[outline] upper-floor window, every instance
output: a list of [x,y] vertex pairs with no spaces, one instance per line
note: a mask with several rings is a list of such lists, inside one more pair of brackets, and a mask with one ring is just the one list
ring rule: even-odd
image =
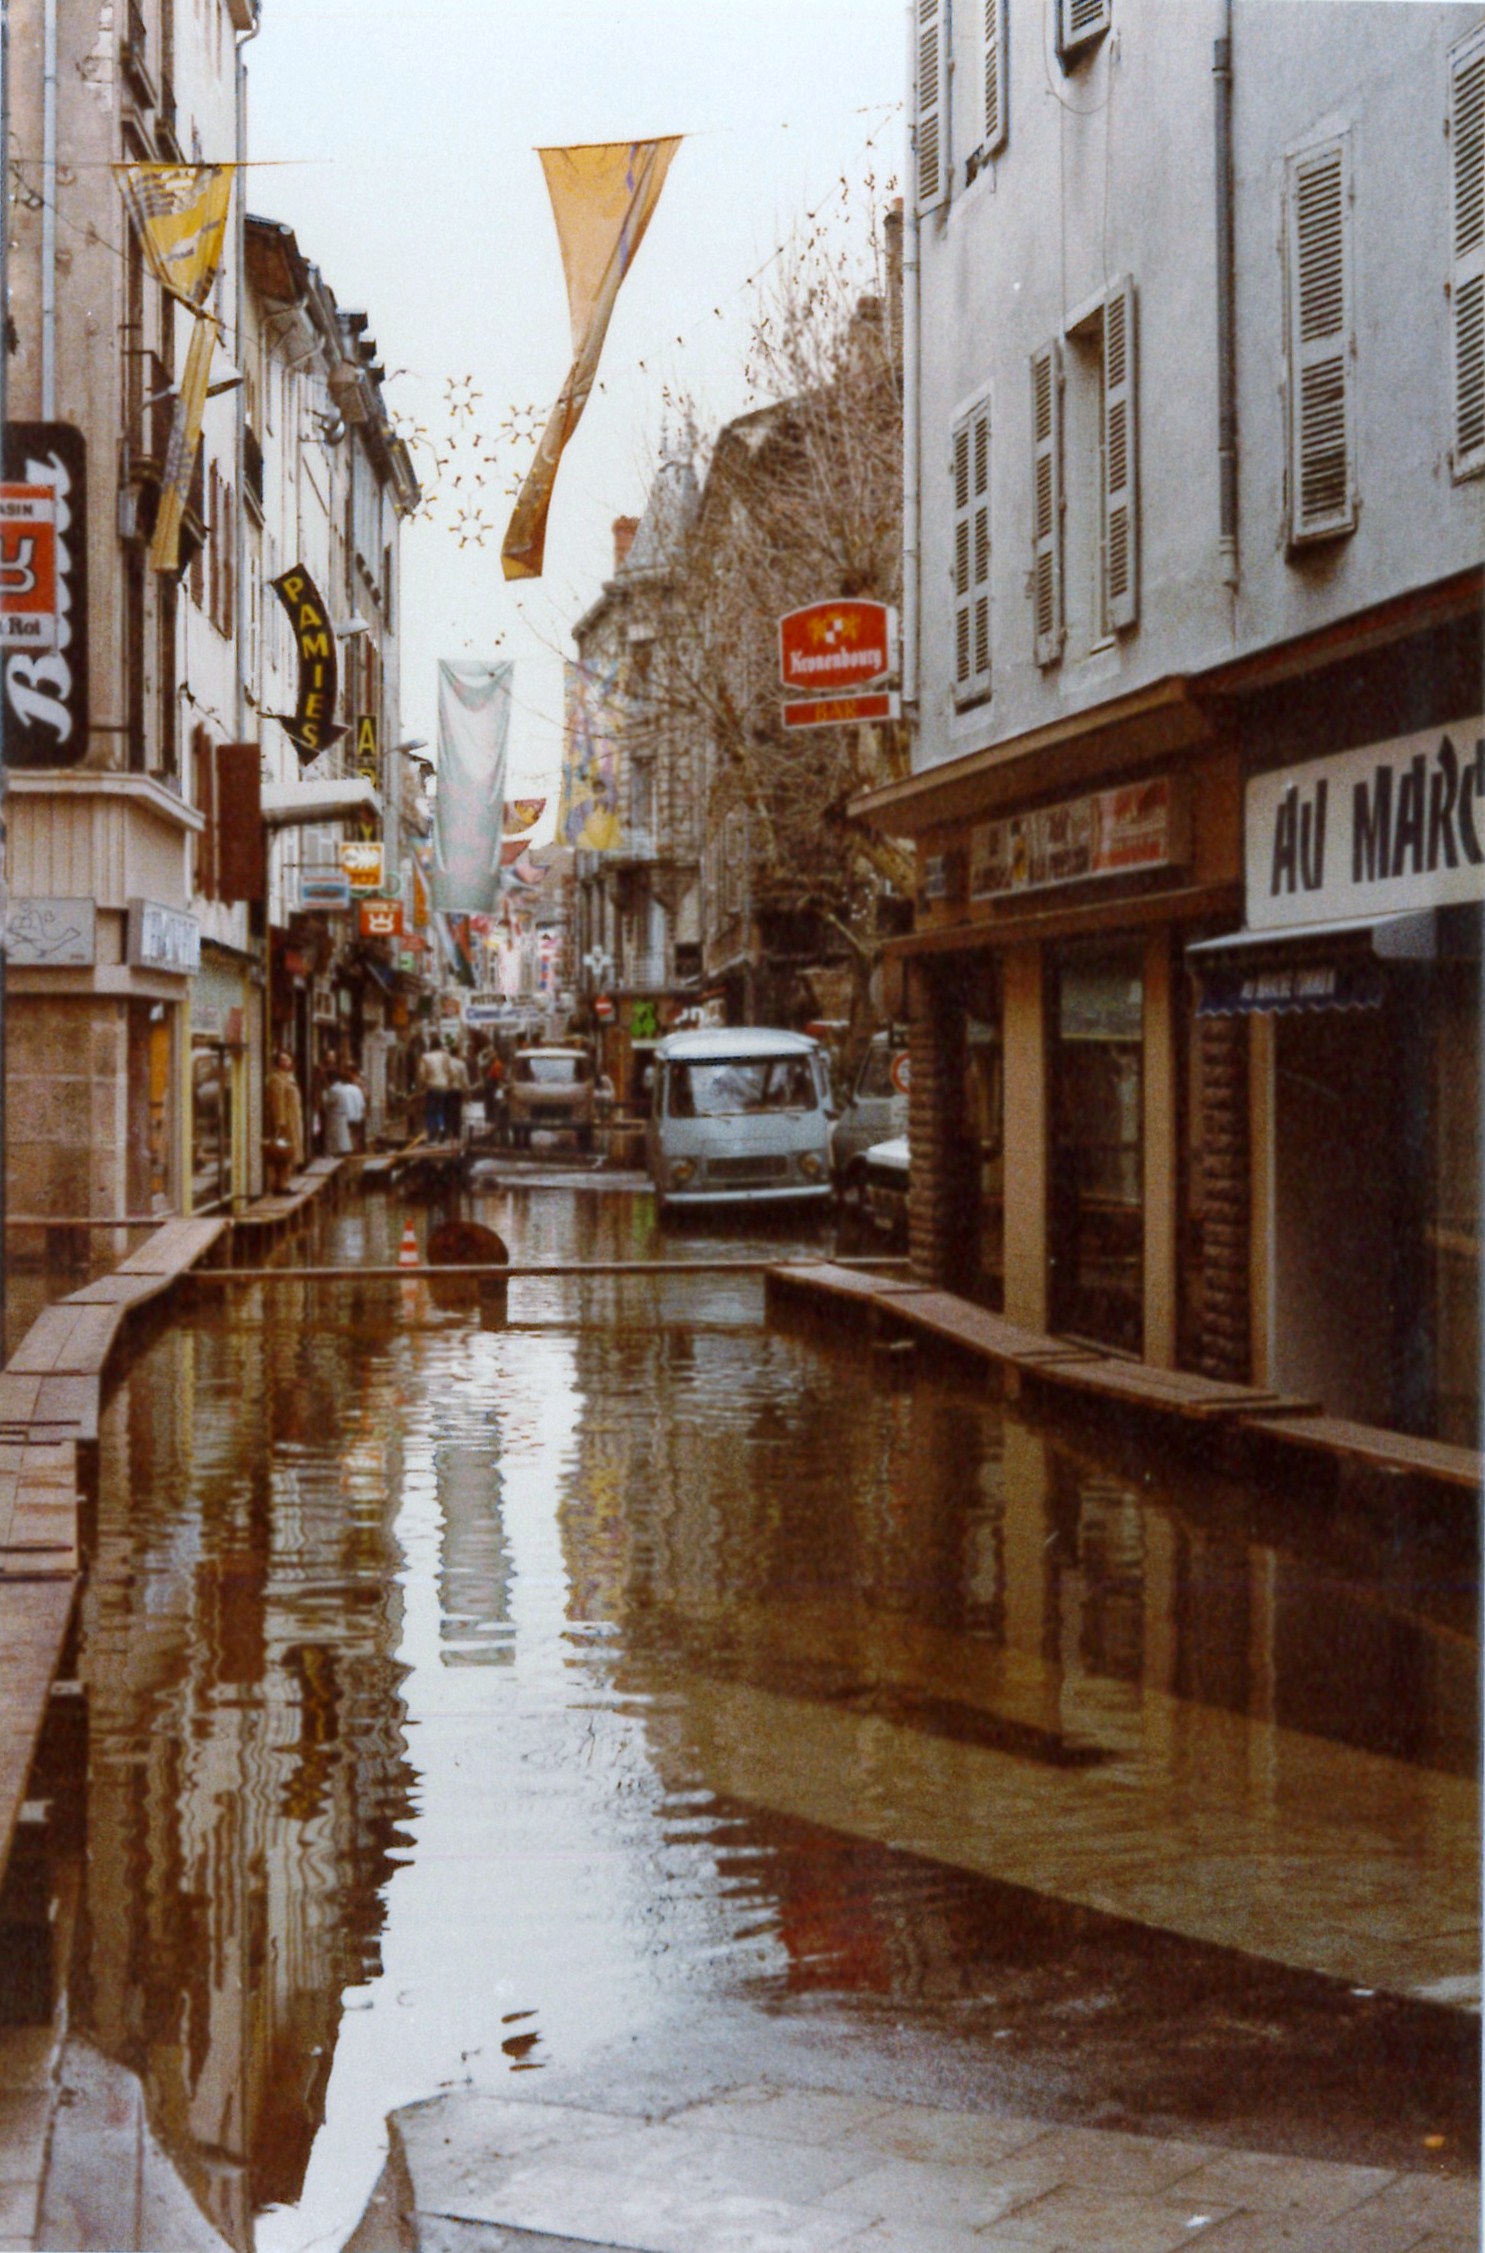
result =
[[1031,365],[1033,596],[1036,659],[1043,665],[1058,662],[1067,639],[1068,593],[1065,571],[1065,522],[1070,506],[1080,530],[1072,551],[1086,560],[1074,586],[1076,635],[1092,647],[1137,624],[1139,599],[1138,424],[1136,292],[1126,275],[1108,285],[1096,302],[1075,317],[1066,334],[1033,353]]
[[1056,0],[1059,55],[1064,65],[1082,59],[1093,43],[1110,29],[1112,14],[1112,0]]
[[1450,295],[1452,330],[1452,470],[1457,479],[1485,471],[1485,27],[1479,27],[1450,57],[1449,120],[1451,183],[1451,250]]
[[946,191],[949,156],[949,12],[947,0],[916,0],[916,18],[913,154],[915,199],[920,212],[942,203]]
[[990,510],[990,403],[981,399],[953,428],[950,463],[953,528],[952,567],[955,702],[962,706],[985,699],[991,692],[990,596],[991,525]]
[[1340,134],[1290,157],[1286,187],[1288,486],[1288,532],[1292,546],[1353,531],[1358,505],[1355,435],[1353,299],[1350,154],[1347,136]]

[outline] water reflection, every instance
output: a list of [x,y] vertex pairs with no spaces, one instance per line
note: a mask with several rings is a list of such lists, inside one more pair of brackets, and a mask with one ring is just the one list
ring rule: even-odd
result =
[[[1359,2006],[1299,1975],[1368,1961],[1411,1991],[1456,1975],[1473,1910],[1475,1670],[1468,1560],[1409,1541],[1370,1559],[1365,1538],[1172,1464],[1127,1464],[1006,1409],[987,1380],[921,1358],[906,1377],[858,1346],[765,1324],[757,1277],[513,1281],[504,1328],[435,1304],[423,1285],[274,1286],[198,1311],[143,1349],[106,1412],[97,1550],[82,1623],[91,1721],[88,1888],[74,2009],[105,2047],[144,2074],[154,2117],[215,2223],[236,2245],[283,2249],[347,2233],[377,2172],[385,2111],[457,2081],[492,2087],[736,2005],[956,2016],[953,2037],[1012,2088],[996,2038],[1014,2028],[1034,2102],[1178,2103],[1183,2079],[1216,2110],[1249,2041],[1253,2103],[1289,2126],[1387,2080]],[[473,1208],[522,1258],[673,1256],[641,1200],[497,1191]],[[1396,2116],[1472,2115],[1466,2050],[1441,2034]],[[395,1255],[405,1215],[372,1201],[326,1221],[326,1257],[374,1263]],[[1106,1997],[1099,2035],[1066,2039],[1091,1985]],[[1151,1988],[1183,1999],[1152,2043]],[[754,1238],[719,1235],[709,1255],[751,1257]]]

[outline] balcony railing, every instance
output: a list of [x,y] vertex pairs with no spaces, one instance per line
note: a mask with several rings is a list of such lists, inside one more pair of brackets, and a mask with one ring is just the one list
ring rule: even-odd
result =
[[668,984],[668,967],[666,951],[662,948],[641,950],[626,957],[621,983],[635,989],[662,989]]

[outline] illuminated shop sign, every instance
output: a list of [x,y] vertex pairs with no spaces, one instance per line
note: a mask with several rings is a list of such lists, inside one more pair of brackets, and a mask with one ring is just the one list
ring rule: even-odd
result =
[[977,825],[971,837],[970,893],[973,900],[990,899],[1100,879],[1146,873],[1183,865],[1190,849],[1186,794],[1172,777],[1163,776],[1106,790]]
[[15,768],[77,767],[84,759],[88,743],[86,450],[81,433],[66,424],[7,423],[4,427],[3,480],[10,498],[0,555],[4,561],[4,759]]

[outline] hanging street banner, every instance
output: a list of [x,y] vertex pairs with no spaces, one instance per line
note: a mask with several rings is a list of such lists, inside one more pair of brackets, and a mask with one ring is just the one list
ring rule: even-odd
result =
[[535,462],[522,487],[502,545],[502,567],[506,579],[541,577],[547,520],[562,452],[578,425],[592,389],[606,333],[620,287],[642,243],[681,137],[539,150],[556,223],[568,295],[573,357],[568,376],[542,437]]
[[[0,621],[0,654],[4,683],[4,760],[12,768],[73,767],[83,763],[89,732],[86,448],[80,432],[66,424],[6,423],[0,472],[9,493],[36,496],[25,507],[46,512],[47,524],[36,523],[36,544],[28,563],[21,551],[28,534],[20,517],[8,516],[0,542],[7,584]],[[19,631],[22,618],[42,619],[46,614],[25,606],[49,598],[51,626],[46,640]],[[40,583],[29,595],[20,581],[33,569]]]
[[883,692],[869,694],[815,699],[799,702],[786,702],[783,707],[784,726],[793,729],[884,722],[900,717],[900,698],[897,692]]
[[438,670],[438,790],[434,813],[432,906],[444,915],[492,912],[499,895],[512,666],[508,663],[441,661]]
[[235,170],[234,164],[181,165],[133,162],[117,166],[128,211],[137,229],[147,263],[159,285],[198,311],[210,296],[221,261]]
[[779,622],[780,685],[793,691],[838,693],[879,683],[895,670],[897,661],[897,619],[895,611],[877,601],[851,598],[813,603],[783,616]]
[[546,807],[546,797],[505,800],[503,819],[504,834],[507,838],[524,835],[536,827]]
[[562,781],[556,827],[557,841],[582,850],[598,852],[618,850],[622,840],[618,798],[618,756],[611,718],[617,691],[617,661],[586,667],[572,660],[564,660],[564,741]]
[[298,681],[295,714],[277,716],[295,745],[302,763],[309,764],[347,731],[334,717],[338,691],[338,655],[328,613],[306,568],[301,563],[269,583],[289,617],[298,655]]
[[1250,929],[1271,931],[1485,900],[1485,718],[1471,715],[1455,723],[1249,778],[1245,798],[1246,921]]
[[54,649],[58,622],[56,552],[55,501],[50,487],[0,484],[0,649]]
[[126,207],[138,233],[147,264],[158,283],[191,311],[196,321],[175,406],[150,554],[151,569],[168,576],[180,571],[180,533],[189,498],[201,436],[218,323],[206,309],[220,269],[236,166],[130,163],[118,167]]

